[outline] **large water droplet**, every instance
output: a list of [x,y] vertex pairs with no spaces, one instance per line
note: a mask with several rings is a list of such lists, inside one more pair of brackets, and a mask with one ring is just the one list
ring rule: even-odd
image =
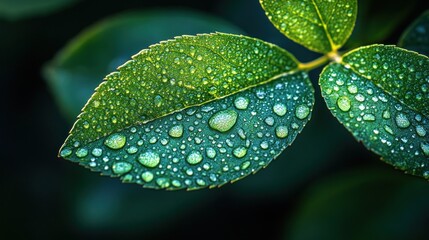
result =
[[138,161],[143,165],[147,167],[152,168],[156,167],[160,162],[160,157],[158,153],[151,151],[146,151],[148,152],[141,153],[138,157]]
[[386,131],[387,132],[392,135],[395,133],[393,131],[389,126],[385,125],[384,128]]
[[145,172],[141,174],[141,178],[146,182],[151,182],[153,180],[154,176],[152,172],[148,171]]
[[104,144],[108,147],[112,149],[119,149],[125,146],[126,142],[126,138],[125,135],[117,133],[111,135],[105,140]]
[[423,152],[426,156],[429,156],[429,143],[423,143],[422,141],[421,145],[420,145]]
[[174,180],[171,182],[173,186],[177,188],[181,187],[182,184],[181,183],[179,180]]
[[130,163],[126,162],[117,162],[113,164],[112,169],[115,174],[123,174],[128,172],[132,169],[132,165]]
[[211,158],[212,159],[216,157],[216,150],[210,147],[206,149],[206,153],[207,157]]
[[419,126],[416,126],[416,130],[417,134],[421,137],[424,137],[426,134],[426,130],[421,125],[417,125]]
[[62,157],[67,157],[71,155],[72,154],[72,150],[68,148],[65,148],[61,150],[60,155]]
[[297,118],[302,120],[303,119],[304,119],[309,115],[310,111],[309,107],[305,105],[298,105],[296,109],[295,114]]
[[126,151],[127,151],[127,153],[131,154],[135,154],[138,150],[138,148],[134,146],[129,147]]
[[200,152],[194,151],[192,152],[187,156],[186,160],[189,164],[194,165],[198,164],[199,163],[203,160],[203,157]]
[[226,132],[232,128],[235,124],[237,120],[238,116],[237,112],[233,110],[225,110],[215,113],[209,120],[209,125],[211,128],[220,132]]
[[183,125],[178,125],[171,127],[171,129],[169,130],[169,134],[171,137],[178,138],[182,136],[183,134]]
[[98,148],[94,148],[91,153],[92,153],[93,156],[97,157],[101,156],[103,152],[102,149]]
[[275,131],[277,137],[280,138],[286,138],[288,135],[288,130],[287,126],[278,126]]
[[157,185],[161,188],[168,188],[170,186],[170,182],[168,178],[160,178],[156,179],[156,181]]
[[285,105],[281,103],[278,103],[274,105],[273,108],[274,113],[278,115],[279,116],[284,116],[286,114],[287,110],[287,109]]
[[406,128],[410,126],[410,123],[406,115],[402,113],[399,113],[396,117],[395,119],[396,123],[399,128]]
[[244,170],[248,168],[251,164],[251,162],[250,161],[246,161],[241,164],[241,169]]
[[366,114],[363,116],[363,120],[368,121],[375,121],[376,119],[374,115],[372,114]]
[[349,111],[351,107],[351,103],[350,99],[346,96],[342,96],[337,99],[337,105],[340,109],[341,110],[345,112]]
[[196,182],[199,186],[205,186],[206,184],[204,180],[202,179],[197,179]]
[[244,157],[247,153],[247,149],[244,147],[238,147],[233,150],[233,155],[238,158],[240,158]]
[[384,119],[389,119],[391,116],[390,112],[388,110],[384,110],[386,111],[383,111],[383,115],[382,115]]
[[76,151],[76,156],[80,158],[86,157],[88,154],[88,150],[85,148],[81,148]]
[[271,117],[268,117],[264,120],[267,125],[272,126],[273,126],[275,121],[273,117],[269,116]]
[[354,85],[349,85],[351,86],[347,86],[349,87],[347,88],[350,93],[352,94],[356,94],[358,91],[357,87]]
[[239,97],[235,99],[234,104],[237,109],[242,110],[247,109],[247,108],[249,104],[249,99],[243,97]]

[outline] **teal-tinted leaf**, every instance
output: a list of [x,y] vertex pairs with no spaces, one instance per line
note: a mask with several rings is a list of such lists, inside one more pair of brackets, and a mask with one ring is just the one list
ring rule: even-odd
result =
[[429,59],[422,55],[393,46],[374,45],[363,47],[349,53],[344,56],[341,63],[333,63],[325,68],[320,77],[320,83],[325,100],[330,110],[351,133],[368,148],[378,154],[387,162],[409,173],[429,178],[429,120],[429,90]]
[[78,0],[0,0],[0,16],[9,19],[19,19],[32,16],[41,15],[52,12],[56,10],[69,5]]
[[104,77],[109,73],[116,70],[117,66],[126,61],[130,56],[147,47],[164,39],[168,39],[178,35],[189,34],[196,34],[200,32],[210,32],[219,31],[235,33],[242,33],[239,29],[219,19],[193,11],[154,11],[128,12],[106,19],[92,26],[80,34],[65,47],[45,69],[45,76],[63,113],[72,121],[78,115],[95,88],[99,85]]
[[353,30],[357,14],[357,0],[351,0],[328,1],[320,0],[282,0],[278,1],[272,0],[260,0],[260,2],[270,20],[274,25],[278,29],[289,38],[311,50],[322,53],[326,53],[337,50],[347,41]]
[[293,141],[309,119],[313,103],[313,90],[305,72],[298,71],[298,63],[294,57],[280,48],[256,39],[234,35],[218,33],[209,35],[185,36],[152,46],[136,55],[116,72],[107,76],[83,109],[61,151],[61,156],[81,164],[105,175],[122,176],[123,181],[134,182],[153,188],[182,189],[194,189],[210,186],[219,186],[227,182],[237,180],[265,166]]
[[418,179],[404,177],[388,171],[383,171],[367,168],[344,173],[323,181],[319,184],[309,189],[308,193],[304,195],[295,217],[288,222],[287,233],[284,239],[297,240],[310,240],[314,239],[325,240],[339,240],[348,239],[352,240],[373,239],[427,239],[427,218],[429,211],[427,200],[429,196],[429,190],[426,183]]
[[402,36],[399,42],[399,46],[412,50],[416,51],[422,54],[429,55],[429,10],[421,15],[418,19],[409,26]]

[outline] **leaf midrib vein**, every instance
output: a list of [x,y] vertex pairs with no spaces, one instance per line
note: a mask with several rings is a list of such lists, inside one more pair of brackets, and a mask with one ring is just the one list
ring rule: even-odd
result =
[[329,32],[327,27],[328,27],[324,20],[316,3],[315,0],[311,0],[312,3],[314,7],[321,22],[323,28],[325,32],[329,42],[330,42],[331,48],[332,51],[336,51],[338,48],[338,46],[334,43],[332,38]]

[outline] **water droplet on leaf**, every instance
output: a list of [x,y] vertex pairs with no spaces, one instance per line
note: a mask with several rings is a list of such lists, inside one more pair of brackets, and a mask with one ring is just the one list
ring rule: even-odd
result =
[[341,110],[345,112],[349,111],[351,107],[351,103],[350,99],[346,96],[343,96],[339,97],[337,101],[337,105],[340,109]]
[[171,127],[171,129],[169,130],[169,134],[171,137],[178,138],[182,136],[183,134],[183,125],[178,125]]
[[132,169],[132,165],[130,163],[126,162],[118,162],[114,164],[113,163],[112,169],[115,174],[120,174],[120,175],[128,172]]
[[160,162],[160,157],[158,153],[151,151],[146,151],[148,152],[141,153],[138,157],[138,161],[143,165],[147,167],[152,168],[156,167]]
[[249,104],[249,99],[243,97],[239,97],[235,99],[234,104],[236,108],[240,110],[244,110],[247,109],[247,108]]
[[202,154],[196,151],[191,152],[187,157],[186,160],[189,164],[194,165],[198,164],[199,163],[203,160],[203,156],[201,155]]
[[115,150],[119,149],[125,146],[126,142],[126,137],[122,134],[116,133],[111,135],[105,140],[104,144],[108,147]]
[[286,114],[287,110],[286,106],[284,104],[278,103],[273,106],[273,112],[279,116],[284,116]]
[[295,114],[297,118],[302,120],[306,118],[309,115],[310,111],[309,107],[305,105],[298,105],[296,109]]
[[235,124],[237,120],[238,115],[236,111],[232,110],[225,110],[215,113],[209,120],[209,125],[211,128],[220,132],[226,132],[232,128]]

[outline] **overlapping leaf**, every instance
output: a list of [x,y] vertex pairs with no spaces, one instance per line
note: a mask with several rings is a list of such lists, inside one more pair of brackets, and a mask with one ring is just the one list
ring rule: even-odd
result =
[[329,108],[332,112],[358,140],[363,142],[365,146],[378,154],[387,162],[409,173],[429,178],[429,120],[429,58],[394,46],[373,45],[354,50],[344,56],[341,63],[333,63],[325,68],[320,77],[320,83],[324,97]]
[[401,47],[416,51],[422,54],[429,55],[429,10],[422,14],[419,18],[414,21],[411,25],[404,33],[401,37],[399,44]]
[[295,58],[285,51],[275,46],[256,39],[234,35],[218,33],[206,35],[185,36],[161,43],[141,52],[115,72],[107,76],[105,81],[98,88],[81,113],[59,155],[106,175],[121,176],[123,181],[140,183],[147,187],[174,189],[196,189],[208,186],[219,186],[227,182],[239,179],[265,166],[293,141],[309,119],[313,103],[313,90],[305,72],[298,71],[298,63]]
[[351,0],[328,1],[322,0],[282,0],[278,1],[270,0],[260,0],[260,2],[270,20],[274,25],[278,29],[289,38],[311,50],[322,53],[327,53],[339,49],[347,40],[351,34],[354,26],[357,14],[357,0]]

